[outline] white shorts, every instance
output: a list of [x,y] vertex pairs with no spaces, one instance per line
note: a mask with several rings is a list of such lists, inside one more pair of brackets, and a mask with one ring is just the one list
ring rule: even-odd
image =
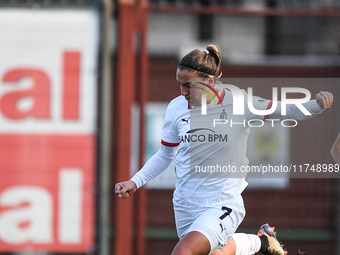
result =
[[197,231],[203,234],[209,240],[211,248],[210,254],[219,249],[223,248],[234,233],[244,218],[245,212],[242,196],[237,201],[224,206],[222,211],[222,206],[219,208],[203,207],[194,207],[184,201],[177,201],[174,204],[175,219],[178,237],[181,239],[188,233],[193,231]]

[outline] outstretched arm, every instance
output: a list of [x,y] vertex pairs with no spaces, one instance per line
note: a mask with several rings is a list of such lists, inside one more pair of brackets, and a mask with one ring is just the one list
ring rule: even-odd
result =
[[331,154],[335,162],[335,163],[340,164],[340,132],[336,140],[333,145],[332,149],[331,150]]
[[123,182],[117,183],[115,186],[115,191],[116,195],[120,197],[125,199],[132,195],[136,190],[155,177],[164,171],[170,164],[174,158],[177,152],[177,147],[178,146],[174,147],[162,145],[161,146],[158,152],[150,158],[140,171],[135,174],[130,180]]
[[296,105],[292,105],[292,104],[287,105],[287,114],[283,116],[281,114],[281,104],[279,104],[276,110],[270,116],[270,118],[280,119],[284,119],[305,120],[311,118],[319,114],[324,110],[328,108],[330,108],[333,103],[333,97],[332,93],[324,91],[322,91],[317,94],[316,93],[315,99],[303,104],[303,106],[313,115],[305,115]]

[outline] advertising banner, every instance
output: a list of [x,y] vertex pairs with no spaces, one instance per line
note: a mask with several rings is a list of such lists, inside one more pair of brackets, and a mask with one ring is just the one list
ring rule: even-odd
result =
[[0,252],[21,251],[71,252],[87,252],[93,247],[95,207],[94,193],[96,156],[96,92],[98,37],[99,23],[97,13],[92,10],[48,10],[6,9],[0,11],[0,99]]

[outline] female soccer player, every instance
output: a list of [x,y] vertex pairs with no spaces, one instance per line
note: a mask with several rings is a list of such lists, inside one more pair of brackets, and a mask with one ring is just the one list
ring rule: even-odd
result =
[[[207,176],[203,167],[215,166],[232,166],[238,169],[248,165],[246,154],[249,129],[248,120],[266,120],[268,116],[261,116],[254,114],[245,106],[244,115],[233,115],[233,94],[224,88],[214,97],[214,87],[221,73],[220,69],[221,59],[217,46],[209,45],[207,51],[193,50],[182,59],[177,69],[176,78],[180,88],[181,95],[171,101],[167,109],[165,122],[162,132],[161,148],[130,180],[116,184],[116,194],[120,197],[126,199],[140,187],[166,169],[171,162],[175,158],[177,182],[173,197],[176,226],[178,234],[180,240],[174,249],[171,255],[199,255],[203,254],[226,255],[247,255],[259,252],[266,254],[284,255],[286,253],[277,240],[273,228],[266,224],[261,226],[258,235],[234,233],[245,216],[245,210],[241,194],[247,185],[244,175],[238,177],[227,175]],[[279,101],[275,111],[269,116],[273,119],[288,119],[303,120],[316,115],[332,105],[333,97],[330,92],[321,92],[316,95],[316,100],[312,100],[302,105],[313,115],[307,117],[294,105],[287,105],[287,116],[281,116],[281,106]],[[260,110],[270,109],[272,102],[258,97],[253,97],[253,104],[255,109]],[[202,98],[206,98],[207,115],[201,114]],[[229,120],[235,124],[221,125]],[[244,90],[241,95],[247,100],[247,95]],[[218,125],[213,125],[217,119]],[[203,170],[197,173],[197,169]]]

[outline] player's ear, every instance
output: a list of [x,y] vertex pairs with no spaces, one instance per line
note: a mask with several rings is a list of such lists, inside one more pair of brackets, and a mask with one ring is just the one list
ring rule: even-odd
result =
[[215,81],[213,76],[211,75],[209,75],[208,78],[208,84],[213,87],[214,87]]

